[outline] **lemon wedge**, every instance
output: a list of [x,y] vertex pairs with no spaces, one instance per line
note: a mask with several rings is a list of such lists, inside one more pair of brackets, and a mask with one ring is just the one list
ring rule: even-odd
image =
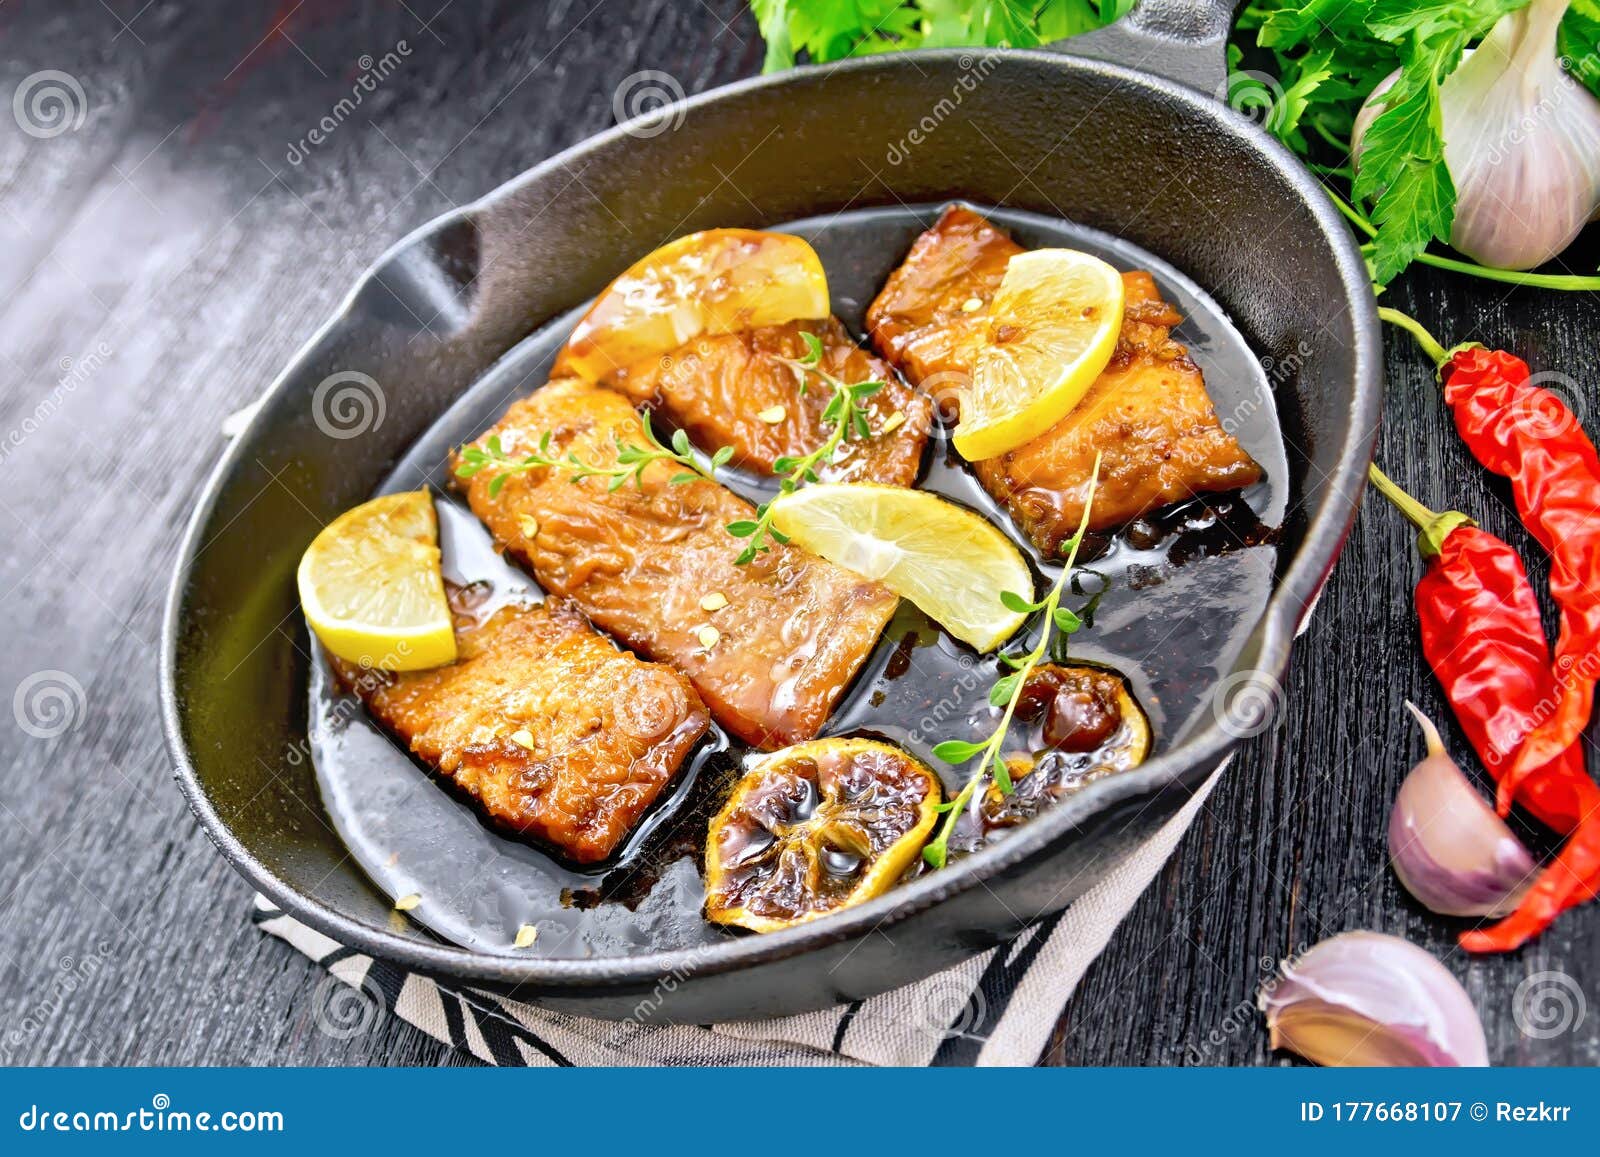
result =
[[326,648],[338,658],[367,667],[398,671],[426,669],[455,661],[455,636],[441,571],[437,515],[427,490],[381,496],[343,513],[319,533],[303,556],[296,574],[301,602],[309,625]]
[[984,653],[1000,645],[1022,625],[1026,616],[1006,608],[1001,595],[1010,590],[1031,603],[1034,589],[1032,574],[1017,547],[987,520],[932,493],[866,483],[818,483],[775,498],[770,509],[774,527],[794,543],[830,561],[883,584],[914,603],[952,635]]
[[1124,305],[1124,282],[1116,269],[1092,255],[1065,249],[1039,249],[1012,256],[991,305],[988,335],[978,354],[970,387],[961,392],[959,424],[952,439],[958,452],[971,461],[995,457],[1028,442],[1061,420],[1081,399],[1112,358],[1121,327]]
[[556,365],[555,372],[596,381],[645,359],[662,356],[697,338],[798,320],[826,318],[830,311],[827,280],[820,259],[807,241],[791,235],[744,229],[714,229],[684,236],[648,254],[618,277],[600,296],[576,327]]

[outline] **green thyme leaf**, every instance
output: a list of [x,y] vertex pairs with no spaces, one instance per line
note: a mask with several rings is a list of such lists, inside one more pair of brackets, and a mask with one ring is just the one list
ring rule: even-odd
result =
[[1005,796],[1011,794],[1014,786],[1002,750],[1023,693],[1037,665],[1049,654],[1058,662],[1065,658],[1065,639],[1083,625],[1077,615],[1059,604],[1074,575],[1077,553],[1085,537],[1099,480],[1102,455],[1097,452],[1089,482],[1088,494],[1076,533],[1069,541],[1064,567],[1042,603],[1030,603],[1014,592],[1004,592],[1001,597],[1009,609],[1023,613],[1037,609],[1044,612],[1044,629],[1037,644],[1021,658],[1002,653],[998,658],[1010,671],[992,684],[987,699],[992,706],[1004,709],[1001,718],[985,742],[981,744],[962,740],[946,740],[933,747],[934,757],[956,766],[980,755],[979,763],[951,804],[934,838],[924,848],[924,859],[935,868],[944,865],[949,840],[962,810],[972,798],[981,780],[987,775]]
[[958,740],[946,740],[933,747],[933,755],[940,760],[954,765],[965,762],[985,749],[984,744]]
[[1016,691],[1022,672],[1017,671],[996,681],[991,687],[989,694],[989,701],[991,705],[998,707],[1004,707],[1012,698]]
[[1001,595],[1001,600],[1006,609],[1019,614],[1027,614],[1039,609],[1039,604],[1032,602],[1015,592],[1005,590]]

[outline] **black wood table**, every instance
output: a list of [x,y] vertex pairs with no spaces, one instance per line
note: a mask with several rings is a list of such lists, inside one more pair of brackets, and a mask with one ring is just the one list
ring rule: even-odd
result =
[[[0,736],[0,1063],[457,1063],[446,1049],[393,1018],[348,1041],[317,1032],[313,997],[321,972],[248,924],[249,890],[208,844],[173,785],[158,726],[155,671],[161,599],[180,532],[202,481],[222,447],[222,418],[251,401],[336,305],[363,269],[406,231],[612,123],[625,77],[658,69],[656,83],[691,93],[758,71],[763,51],[748,13],[735,0],[455,0],[231,0],[9,0],[0,14],[0,527],[1,691],[16,707]],[[1537,944],[1509,957],[1470,960],[1454,950],[1453,926],[1409,902],[1384,864],[1388,803],[1422,745],[1401,704],[1409,696],[1442,721],[1450,715],[1419,656],[1409,594],[1420,569],[1407,525],[1379,500],[1369,501],[1295,658],[1275,726],[1246,746],[1183,844],[1081,985],[1044,1059],[1064,1064],[1273,1063],[1252,995],[1280,956],[1342,929],[1375,928],[1402,934],[1446,958],[1481,1009],[1496,1063],[1594,1063],[1600,1059],[1600,1008],[1554,1036],[1528,1019],[1540,973],[1559,973],[1588,1006],[1600,1004],[1600,906],[1571,914]],[[1576,375],[1578,403],[1593,399],[1600,302],[1417,271],[1388,295],[1451,341],[1475,337]],[[1507,493],[1472,464],[1448,423],[1422,357],[1393,336],[1381,462],[1430,505],[1463,508],[1525,550],[1539,587],[1546,567],[1509,509]]]

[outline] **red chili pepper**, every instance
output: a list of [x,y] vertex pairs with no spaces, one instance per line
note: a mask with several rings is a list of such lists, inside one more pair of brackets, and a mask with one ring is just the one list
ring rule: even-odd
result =
[[[1529,715],[1553,696],[1555,683],[1536,598],[1519,557],[1507,543],[1478,528],[1467,515],[1452,511],[1437,514],[1421,505],[1374,466],[1369,469],[1373,484],[1419,528],[1418,548],[1429,567],[1414,591],[1424,655],[1446,694],[1463,729],[1488,772],[1500,783],[1511,766],[1510,757],[1526,734]],[[1580,747],[1573,746],[1523,781],[1519,800],[1542,822],[1563,833],[1572,831],[1585,813],[1600,806],[1600,788],[1585,774]]]
[[1550,592],[1562,615],[1556,651],[1556,695],[1530,716],[1528,734],[1497,794],[1497,808],[1506,815],[1524,777],[1578,741],[1592,713],[1596,680],[1600,675],[1600,457],[1575,416],[1559,396],[1532,383],[1528,365],[1513,355],[1467,344],[1448,352],[1413,319],[1392,309],[1380,309],[1381,317],[1410,331],[1439,366],[1446,399],[1466,447],[1484,467],[1509,479],[1520,519],[1551,556]]
[[[1380,309],[1380,315],[1411,332],[1436,361],[1460,435],[1480,464],[1509,479],[1520,519],[1551,555],[1550,591],[1562,614],[1555,655],[1553,698],[1542,698],[1528,718],[1533,725],[1500,781],[1497,803],[1503,815],[1515,797],[1528,803],[1532,782],[1553,775],[1572,789],[1578,812],[1568,842],[1511,914],[1496,925],[1462,934],[1460,944],[1471,952],[1509,951],[1540,933],[1565,909],[1600,896],[1600,802],[1595,785],[1582,768],[1580,739],[1592,711],[1596,678],[1600,670],[1600,456],[1564,401],[1533,383],[1526,364],[1508,353],[1468,345],[1446,352],[1416,321],[1394,310]],[[1576,767],[1562,760],[1573,750],[1580,752]]]
[[1555,650],[1558,695],[1552,708],[1530,732],[1501,787],[1500,808],[1503,815],[1523,776],[1579,741],[1592,712],[1596,680],[1600,675],[1600,592],[1590,584],[1600,583],[1600,456],[1568,407],[1558,396],[1531,383],[1528,365],[1510,354],[1478,348],[1454,350],[1442,372],[1447,403],[1452,407],[1460,434],[1475,457],[1488,469],[1509,479],[1520,518],[1551,556],[1550,592],[1561,611],[1561,629]]
[[1542,933],[1565,910],[1600,896],[1600,803],[1591,803],[1575,831],[1556,858],[1543,871],[1512,914],[1490,927],[1463,932],[1458,939],[1461,946],[1470,952],[1500,952],[1513,950]]

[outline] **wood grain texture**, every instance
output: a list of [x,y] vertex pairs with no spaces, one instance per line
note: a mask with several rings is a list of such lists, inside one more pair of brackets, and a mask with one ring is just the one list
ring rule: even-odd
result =
[[[68,73],[82,87],[83,124],[53,136],[31,136],[0,116],[0,407],[0,598],[11,636],[0,652],[0,691],[32,702],[0,734],[0,1064],[471,1064],[392,1017],[347,1040],[317,1029],[331,981],[317,968],[248,924],[249,890],[210,847],[171,782],[154,700],[160,602],[185,517],[220,447],[221,418],[254,398],[377,256],[409,230],[611,123],[618,84],[644,68],[665,71],[690,94],[757,71],[762,53],[752,22],[736,0],[571,0],[546,4],[311,0],[306,4],[85,1],[0,7],[0,93],[7,99],[44,69]],[[1420,569],[1404,522],[1377,500],[1368,504],[1292,665],[1275,727],[1246,746],[1179,851],[1088,975],[1058,1028],[1046,1059],[1066,1064],[1275,1063],[1250,998],[1276,958],[1334,931],[1367,926],[1402,933],[1448,958],[1483,1012],[1493,1059],[1503,1063],[1597,1063],[1600,1013],[1548,1040],[1523,1034],[1512,1015],[1518,983],[1539,971],[1562,970],[1599,1004],[1600,908],[1572,914],[1537,944],[1511,957],[1472,961],[1451,952],[1453,927],[1406,900],[1383,864],[1387,804],[1420,746],[1400,703],[1407,695],[1442,720],[1448,713],[1417,652],[1409,592]],[[1420,355],[1398,338],[1388,344],[1388,406],[1379,460],[1423,501],[1465,509],[1527,552],[1538,586],[1545,568],[1509,509],[1507,492],[1471,463],[1448,424]],[[1389,295],[1449,339],[1477,338],[1592,378],[1600,304],[1592,295],[1559,298],[1417,271]],[[338,104],[386,52],[400,61],[353,110]],[[320,144],[307,139],[324,116],[335,122]]]

